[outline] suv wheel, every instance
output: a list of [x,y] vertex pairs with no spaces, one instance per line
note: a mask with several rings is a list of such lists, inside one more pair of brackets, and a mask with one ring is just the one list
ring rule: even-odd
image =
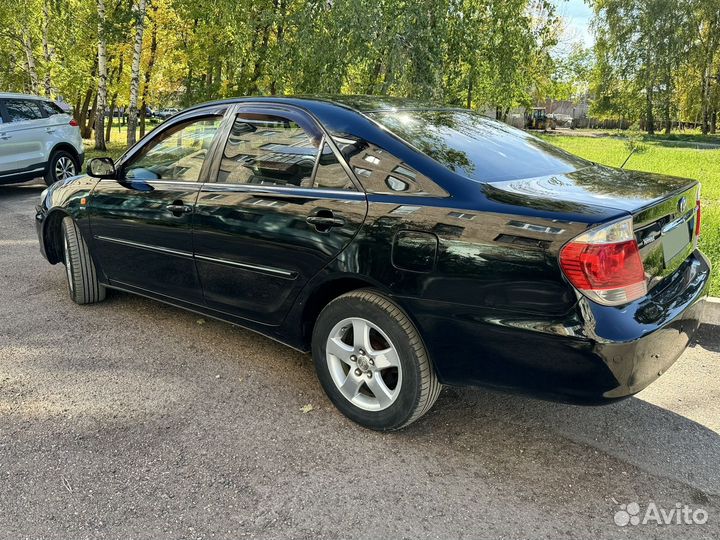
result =
[[58,181],[64,180],[72,176],[79,174],[79,166],[75,157],[69,152],[62,150],[57,150],[51,155],[45,175],[45,181],[48,186]]
[[88,248],[75,223],[70,217],[65,217],[62,222],[63,252],[69,293],[73,301],[79,304],[87,304],[99,302],[105,299],[106,289],[97,279],[96,269],[90,255]]
[[386,297],[372,290],[362,290],[348,293],[330,302],[322,311],[313,330],[312,349],[316,370],[321,383],[329,398],[340,411],[352,420],[368,428],[379,430],[400,429],[415,421],[428,411],[437,399],[441,388],[417,329],[399,307]]

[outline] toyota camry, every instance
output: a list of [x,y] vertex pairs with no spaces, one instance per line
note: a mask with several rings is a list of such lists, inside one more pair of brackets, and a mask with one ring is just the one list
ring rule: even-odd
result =
[[709,262],[697,248],[701,214],[698,181],[605,167],[571,155],[540,139],[471,111],[384,98],[339,96],[331,98],[242,98],[204,104],[177,113],[117,159],[97,158],[88,163],[87,174],[60,181],[44,191],[35,216],[41,251],[51,264],[64,263],[70,298],[80,305],[102,301],[110,288],[145,296],[254,330],[302,351],[311,352],[320,383],[335,406],[356,423],[378,430],[398,429],[418,419],[432,407],[443,385],[479,385],[551,399],[586,404],[608,403],[637,393],[665,372],[681,354],[697,329],[710,274]]

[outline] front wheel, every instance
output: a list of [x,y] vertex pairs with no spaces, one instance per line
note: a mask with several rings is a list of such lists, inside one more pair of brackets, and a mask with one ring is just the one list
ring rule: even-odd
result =
[[345,294],[330,302],[321,313],[313,330],[312,351],[317,374],[326,393],[337,408],[350,419],[366,427],[377,430],[393,430],[402,428],[418,419],[430,409],[438,397],[441,387],[417,329],[401,309],[388,298],[372,290],[361,290]]
[[106,293],[105,287],[98,281],[95,266],[90,256],[90,252],[75,223],[71,217],[65,217],[62,222],[62,234],[64,261],[69,293],[73,301],[79,304],[87,304],[99,302],[105,299]]

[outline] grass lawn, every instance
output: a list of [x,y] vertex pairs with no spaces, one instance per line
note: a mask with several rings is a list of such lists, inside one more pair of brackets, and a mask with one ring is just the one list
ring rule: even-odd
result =
[[[700,246],[713,262],[713,281],[711,285],[711,295],[720,296],[720,149],[697,149],[678,146],[684,143],[720,143],[720,136],[683,135],[679,136],[643,138],[644,152],[632,155],[625,168],[673,175],[696,179],[702,183],[702,204],[703,222]],[[605,136],[577,136],[545,135],[544,138],[566,150],[592,161],[611,166],[620,166],[628,155],[628,151],[625,141],[606,132]],[[102,156],[119,157],[126,148],[126,127],[113,127],[107,152],[98,152],[93,149],[94,141],[85,140],[86,159]],[[147,128],[152,129],[156,125],[150,124]]]
[[[713,279],[711,285],[711,295],[720,297],[720,149],[704,149],[684,148],[673,142],[670,147],[665,138],[656,137],[644,140],[645,152],[633,154],[625,168],[666,174],[699,180],[702,184],[702,229],[700,241],[700,247],[713,263]],[[612,137],[585,137],[554,135],[545,135],[544,139],[570,152],[595,162],[616,167],[621,165],[629,153],[624,140]],[[684,140],[688,142],[709,142],[710,137],[693,139],[676,137],[669,140],[674,141]]]

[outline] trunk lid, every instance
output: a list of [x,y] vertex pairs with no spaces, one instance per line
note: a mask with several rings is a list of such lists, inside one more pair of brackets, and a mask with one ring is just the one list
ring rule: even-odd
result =
[[623,170],[600,166],[593,166],[564,174],[492,183],[493,187],[519,194],[558,201],[564,201],[628,212],[633,216],[634,230],[647,278],[648,290],[652,289],[667,276],[674,273],[695,248],[697,243],[695,235],[696,203],[700,187],[699,183],[694,180],[650,173]]

